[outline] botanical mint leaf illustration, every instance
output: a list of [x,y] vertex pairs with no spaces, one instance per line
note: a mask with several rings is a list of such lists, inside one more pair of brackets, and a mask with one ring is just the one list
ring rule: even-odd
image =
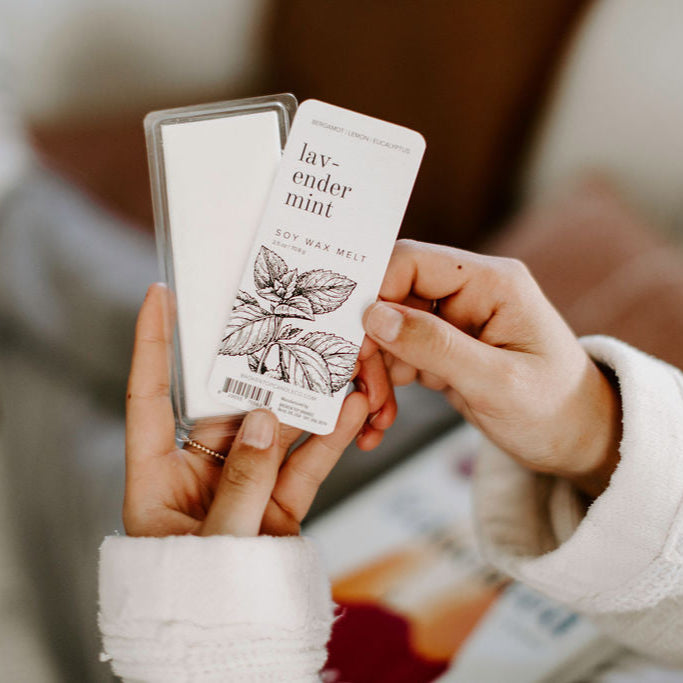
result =
[[296,296],[275,307],[273,311],[274,314],[281,317],[292,317],[310,320],[314,320],[312,305],[309,299],[303,296]]
[[258,355],[253,354],[248,356],[248,366],[251,371],[256,373],[259,372],[260,359]]
[[[313,321],[316,315],[335,311],[347,300],[356,286],[355,282],[343,275],[322,269],[308,271],[300,275],[297,269],[289,269],[284,259],[263,245],[257,255],[254,265],[254,278],[257,296],[270,302],[269,310],[261,306],[253,295],[243,290],[239,290],[219,353],[224,355],[247,356],[247,364],[250,371],[329,396],[341,390],[349,382],[355,366],[359,349],[357,345],[334,334],[320,331],[310,332],[301,337],[304,328],[282,323],[286,318]],[[273,367],[275,354],[278,363]]]
[[297,386],[330,396],[332,392],[332,386],[330,373],[326,363],[321,354],[307,346],[295,342],[287,343],[278,343],[280,362],[279,366],[284,380]]
[[298,269],[294,269],[284,274],[280,279],[280,283],[283,288],[283,298],[288,299],[294,295],[295,288],[297,284],[298,276]]
[[264,372],[264,375],[270,378],[278,380],[285,380],[279,366],[277,368],[268,370]]
[[256,353],[274,340],[276,332],[278,318],[260,307],[252,304],[244,304],[234,308],[223,338],[219,353],[226,355],[244,355]]
[[280,280],[288,271],[287,265],[283,259],[273,251],[262,245],[254,265],[254,279],[257,290],[264,290],[270,288],[274,288],[275,282]]
[[294,328],[290,325],[286,325],[280,332],[280,339],[286,340],[291,338],[304,331],[300,328]]
[[332,312],[341,306],[348,298],[356,286],[355,282],[343,275],[327,270],[312,270],[301,274],[297,282],[296,293],[305,296],[311,302],[313,313],[318,314]]
[[[249,304],[258,305],[257,299],[249,294],[243,290],[239,290],[236,296],[237,301],[245,304]],[[235,303],[236,306],[240,305],[240,303]]]
[[258,294],[265,299],[276,304],[281,302],[282,298],[276,291],[274,287],[269,287],[259,290],[258,289]]
[[359,346],[336,335],[323,332],[313,332],[305,335],[297,342],[319,353],[328,366],[331,378],[331,387],[333,394],[347,385],[351,378],[359,352]]
[[273,285],[260,290],[258,290],[258,294],[268,300],[277,303],[292,297],[294,293],[297,281],[298,271],[295,269],[285,273],[281,278],[277,278],[273,281]]

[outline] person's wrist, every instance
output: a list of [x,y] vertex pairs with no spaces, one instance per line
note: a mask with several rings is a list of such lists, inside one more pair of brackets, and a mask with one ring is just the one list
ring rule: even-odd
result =
[[622,423],[621,418],[621,401],[616,377],[610,368],[598,365],[591,360],[586,375],[586,388],[580,395],[582,419],[576,425],[577,432],[572,450],[568,455],[565,471],[555,473],[570,480],[586,494],[592,498],[598,497],[607,487],[614,471],[618,465]]

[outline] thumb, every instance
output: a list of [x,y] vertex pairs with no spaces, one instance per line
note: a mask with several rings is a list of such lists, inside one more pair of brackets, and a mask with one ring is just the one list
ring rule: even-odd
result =
[[277,478],[282,459],[282,450],[279,445],[279,424],[274,414],[264,409],[258,409],[247,414],[224,464],[217,490],[201,529],[200,535],[258,536],[263,516]]
[[491,382],[500,378],[502,355],[498,349],[481,342],[434,314],[398,304],[383,302],[377,302],[368,307],[363,317],[363,324],[367,334],[382,348],[416,369],[429,372],[441,378],[462,395],[467,396],[475,391],[479,392]]

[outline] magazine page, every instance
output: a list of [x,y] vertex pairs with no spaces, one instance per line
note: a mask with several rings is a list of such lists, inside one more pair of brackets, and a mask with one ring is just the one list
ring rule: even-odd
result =
[[461,682],[569,681],[586,674],[598,664],[614,656],[617,650],[591,623],[524,586],[514,583],[483,562],[476,547],[471,520],[471,475],[481,437],[475,429],[461,425],[414,455],[411,459],[363,489],[308,526],[305,532],[316,540],[332,580],[333,597],[341,610],[331,640],[328,668],[337,674],[337,681],[411,683],[435,680]]

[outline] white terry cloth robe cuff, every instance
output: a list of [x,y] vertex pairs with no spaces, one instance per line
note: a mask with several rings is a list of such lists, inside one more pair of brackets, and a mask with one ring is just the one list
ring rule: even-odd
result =
[[587,508],[581,494],[566,480],[528,471],[487,441],[477,464],[474,491],[475,516],[483,552],[490,561],[507,573],[573,608],[589,614],[614,614],[646,610],[666,598],[683,597],[683,375],[676,369],[617,340],[598,336],[582,338],[582,345],[594,360],[613,369],[618,379],[623,413],[623,433],[620,449],[620,461],[606,490]]
[[160,681],[237,681],[266,680],[315,681],[324,663],[334,613],[329,584],[312,541],[301,537],[260,537],[254,538],[177,536],[162,538],[107,537],[100,550],[100,625],[106,659],[112,660],[113,672],[127,680]]

